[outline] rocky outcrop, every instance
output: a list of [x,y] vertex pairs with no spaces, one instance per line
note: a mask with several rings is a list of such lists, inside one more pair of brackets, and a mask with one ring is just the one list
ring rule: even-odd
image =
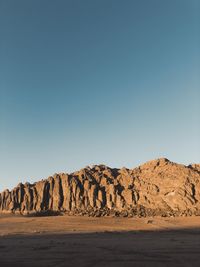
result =
[[20,184],[11,191],[6,190],[0,194],[0,211],[5,212],[22,213],[22,214],[43,212],[48,211],[65,212],[71,214],[76,214],[94,216],[114,215],[119,216],[139,216],[160,215],[164,216],[183,215],[200,215],[200,169],[198,164],[186,166],[174,163],[162,157],[161,159],[150,161],[134,169],[126,169],[128,168],[116,169],[110,168],[104,165],[89,166],[79,171],[69,174],[62,173],[52,176],[45,180],[40,181],[33,184]]

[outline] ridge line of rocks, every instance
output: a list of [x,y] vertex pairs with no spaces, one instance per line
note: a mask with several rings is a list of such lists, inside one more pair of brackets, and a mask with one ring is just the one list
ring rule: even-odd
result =
[[12,190],[6,190],[0,193],[0,212],[5,212],[25,214],[45,214],[49,215],[62,213],[92,216],[105,216],[109,215],[120,216],[153,216],[157,215],[166,216],[175,216],[200,215],[200,164],[195,164],[187,166],[171,162],[165,158],[161,158],[146,163],[134,169],[121,168],[123,169],[111,168],[104,165],[95,165],[70,174],[60,173],[40,181],[33,184],[27,183],[23,184],[21,183]]

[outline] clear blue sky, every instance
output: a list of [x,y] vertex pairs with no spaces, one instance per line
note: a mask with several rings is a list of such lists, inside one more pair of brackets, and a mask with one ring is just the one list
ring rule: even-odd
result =
[[0,190],[13,187],[20,181],[35,181],[61,171],[70,172],[90,164],[106,164],[112,167],[134,167],[148,160],[164,156],[176,162],[187,164],[200,161],[200,1],[192,0],[70,0],[28,0],[0,0]]

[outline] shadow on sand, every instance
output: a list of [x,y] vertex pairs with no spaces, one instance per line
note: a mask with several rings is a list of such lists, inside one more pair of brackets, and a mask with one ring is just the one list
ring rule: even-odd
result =
[[46,234],[44,233],[32,235],[12,235],[0,237],[0,266],[3,267],[28,267],[36,266],[41,267],[58,266],[77,267],[98,267],[102,266],[105,267],[109,266],[113,267],[136,266],[146,266],[150,267],[161,266],[200,266],[200,229],[187,228],[189,229],[158,231],[143,231],[121,232],[82,233],[60,234]]

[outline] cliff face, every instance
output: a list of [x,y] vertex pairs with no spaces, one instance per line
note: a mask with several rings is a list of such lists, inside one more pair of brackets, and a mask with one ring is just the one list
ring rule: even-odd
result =
[[57,174],[45,180],[40,181],[33,184],[20,184],[11,191],[6,190],[0,194],[0,212],[19,212],[23,214],[46,211],[61,211],[73,214],[100,216],[112,214],[126,216],[137,216],[160,215],[164,216],[173,215],[189,215],[193,214],[200,215],[200,165],[197,164],[188,166],[173,163],[166,159],[158,159],[146,163],[135,169],[112,169],[103,165],[87,167],[77,172],[70,174]]

